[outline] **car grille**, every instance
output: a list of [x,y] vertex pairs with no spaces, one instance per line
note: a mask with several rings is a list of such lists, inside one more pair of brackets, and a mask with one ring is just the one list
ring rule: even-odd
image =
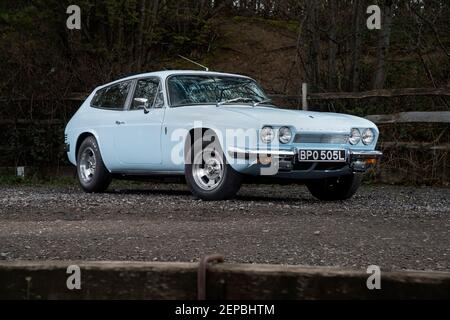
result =
[[301,133],[297,133],[294,138],[294,143],[312,143],[335,144],[344,144],[348,142],[348,138],[349,138],[348,134],[317,134]]

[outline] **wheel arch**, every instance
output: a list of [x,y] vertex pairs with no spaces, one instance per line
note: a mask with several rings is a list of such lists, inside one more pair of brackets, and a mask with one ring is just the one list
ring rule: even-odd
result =
[[77,161],[79,149],[83,141],[87,138],[91,136],[95,138],[97,142],[99,148],[101,153],[101,147],[100,142],[96,133],[91,131],[85,131],[81,133],[80,133],[77,138],[75,148],[75,161]]
[[210,127],[205,126],[201,127],[195,127],[190,129],[187,134],[185,138],[184,147],[184,159],[186,163],[186,158],[189,154],[189,152],[188,152],[193,145],[195,141],[194,139],[195,137],[195,131],[197,130],[201,130],[201,135],[202,137],[204,133],[209,130],[213,133],[217,140],[227,161],[230,163],[228,154],[227,153],[226,146],[224,146],[223,142],[219,135],[217,133],[217,129]]

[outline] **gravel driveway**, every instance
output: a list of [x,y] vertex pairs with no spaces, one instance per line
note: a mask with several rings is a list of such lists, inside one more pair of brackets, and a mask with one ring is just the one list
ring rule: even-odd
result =
[[223,253],[227,262],[265,263],[340,266],[362,269],[374,263],[385,270],[415,269],[420,270],[450,270],[450,189],[423,187],[375,186],[363,186],[350,201],[325,203],[315,200],[303,186],[243,186],[236,200],[216,202],[205,202],[193,199],[184,185],[151,184],[122,189],[112,187],[107,194],[84,194],[76,187],[0,187],[0,259],[126,260],[173,261],[197,261],[200,256],[216,252]]

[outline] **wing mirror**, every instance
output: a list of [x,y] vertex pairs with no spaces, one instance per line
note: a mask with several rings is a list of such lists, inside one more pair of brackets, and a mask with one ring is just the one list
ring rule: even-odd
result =
[[139,103],[138,108],[142,108],[143,109],[145,114],[149,113],[148,103],[148,99],[144,98],[134,98],[134,102],[135,101]]

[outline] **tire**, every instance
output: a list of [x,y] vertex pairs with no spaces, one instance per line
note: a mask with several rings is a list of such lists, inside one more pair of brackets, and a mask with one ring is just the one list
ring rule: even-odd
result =
[[345,200],[351,198],[356,192],[360,185],[362,179],[362,175],[358,174],[352,174],[344,176],[337,178],[329,178],[312,181],[307,183],[306,185],[311,194],[315,197],[320,200],[328,201],[341,200]]
[[186,159],[191,159],[185,162],[185,176],[188,187],[194,196],[203,200],[209,201],[230,199],[236,195],[240,188],[242,183],[242,178],[241,174],[237,172],[228,164],[219,144],[214,138],[206,141],[200,138],[191,146],[187,153]]
[[93,136],[88,136],[81,144],[78,150],[77,157],[77,174],[79,183],[81,187],[85,192],[92,193],[104,192],[108,187],[112,179],[111,175],[105,166],[102,159],[97,141]]

